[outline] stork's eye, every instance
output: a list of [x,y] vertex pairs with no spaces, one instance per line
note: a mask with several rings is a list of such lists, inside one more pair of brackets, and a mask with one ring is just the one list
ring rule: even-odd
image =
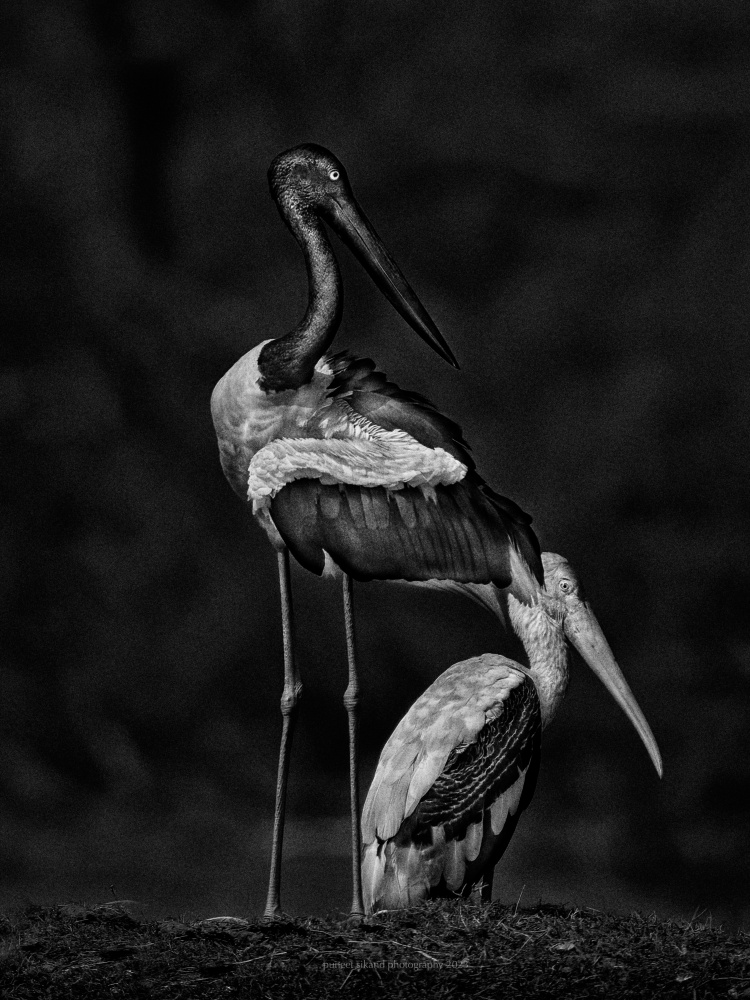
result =
[[338,180],[340,176],[340,172],[335,169],[330,171],[328,175],[330,179],[334,181]]
[[573,589],[573,585],[571,581],[563,577],[560,581],[558,586],[562,593],[567,594],[571,593]]

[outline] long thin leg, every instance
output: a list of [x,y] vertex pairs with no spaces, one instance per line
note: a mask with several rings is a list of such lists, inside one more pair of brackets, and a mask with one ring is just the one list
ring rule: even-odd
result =
[[279,580],[280,584],[284,662],[284,687],[281,699],[282,729],[277,779],[272,848],[268,892],[264,917],[273,918],[281,915],[280,896],[280,880],[284,819],[289,762],[297,704],[302,690],[302,683],[294,661],[292,641],[292,602],[288,551],[285,547],[278,555]]
[[357,745],[357,712],[359,701],[359,688],[356,665],[355,652],[353,594],[352,579],[347,573],[343,575],[343,600],[349,674],[348,685],[344,695],[344,704],[347,709],[349,728],[350,798],[351,808],[352,874],[353,884],[351,914],[360,916],[364,914],[361,880],[360,855],[361,845]]

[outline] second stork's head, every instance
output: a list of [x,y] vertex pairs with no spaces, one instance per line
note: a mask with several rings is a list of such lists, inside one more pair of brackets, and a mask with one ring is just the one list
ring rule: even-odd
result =
[[416,333],[439,355],[456,368],[457,363],[447,343],[356,201],[343,164],[328,150],[316,144],[304,144],[281,153],[271,163],[268,173],[270,191],[285,222],[308,253],[315,253],[315,247],[307,245],[321,231],[316,221],[322,219],[332,228],[358,259],[381,291]]
[[[538,592],[538,604],[529,608],[509,596],[509,613],[515,630],[531,655],[535,643],[542,647],[549,642],[550,631],[556,631],[566,643],[573,647],[602,682],[626,715],[638,733],[658,774],[662,774],[661,756],[654,736],[615,658],[604,634],[588,602],[576,573],[565,558],[555,553],[543,552],[544,588]],[[538,658],[544,662],[544,654]]]

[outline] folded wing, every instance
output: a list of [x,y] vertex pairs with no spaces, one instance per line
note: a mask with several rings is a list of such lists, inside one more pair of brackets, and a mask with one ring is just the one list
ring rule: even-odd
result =
[[531,799],[538,769],[541,720],[538,696],[533,681],[523,669],[504,657],[485,655],[451,667],[416,701],[385,746],[363,812],[363,889],[367,910],[409,906],[429,897],[454,893],[467,894],[497,862],[509,841],[520,813]]
[[314,573],[322,574],[328,552],[336,564],[357,580],[387,579],[414,580],[444,579],[509,586],[515,576],[524,578],[533,591],[533,554],[523,547],[524,541],[490,498],[463,481],[444,486],[390,490],[381,486],[367,487],[344,484],[327,485],[319,479],[298,479],[281,489],[270,503],[271,517],[285,543],[301,564]]

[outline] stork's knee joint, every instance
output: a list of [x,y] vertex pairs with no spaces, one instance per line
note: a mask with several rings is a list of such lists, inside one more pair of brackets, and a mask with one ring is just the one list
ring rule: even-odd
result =
[[343,701],[345,708],[349,711],[355,711],[359,704],[359,691],[358,687],[350,684],[347,688],[344,694]]
[[280,702],[282,717],[292,713],[297,705],[302,692],[302,685],[299,681],[291,685],[285,686]]

